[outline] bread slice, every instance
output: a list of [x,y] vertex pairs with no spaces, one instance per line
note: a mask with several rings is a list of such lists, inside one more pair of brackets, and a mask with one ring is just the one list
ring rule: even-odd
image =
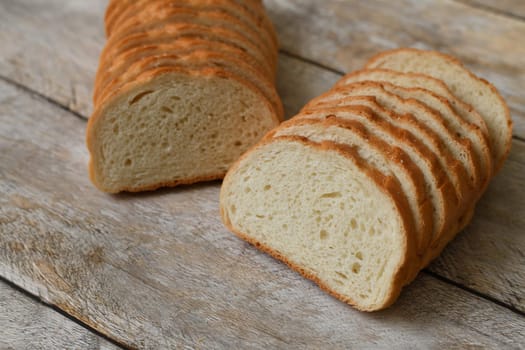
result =
[[154,45],[167,43],[171,43],[175,40],[181,38],[193,38],[206,39],[231,45],[240,49],[250,55],[274,77],[276,67],[269,63],[264,55],[259,48],[255,46],[242,36],[235,32],[223,27],[211,27],[197,24],[181,23],[168,23],[157,28],[147,31],[139,32],[128,35],[119,40],[114,40],[105,47],[100,56],[100,65],[104,65],[108,62],[110,62],[120,53],[130,49],[139,47],[143,45]]
[[273,47],[265,46],[262,41],[260,33],[253,31],[250,27],[239,21],[234,17],[218,11],[212,11],[194,10],[190,8],[175,8],[164,11],[154,11],[143,14],[137,14],[129,18],[116,30],[112,34],[108,41],[108,45],[112,45],[124,37],[131,34],[158,28],[170,23],[178,23],[197,24],[212,28],[216,27],[229,29],[246,39],[254,46],[258,48],[261,53],[272,66],[276,66],[277,62],[277,50]]
[[[324,118],[326,114],[333,114],[343,119],[350,120],[356,120],[365,125],[370,132],[380,139],[403,150],[418,167],[424,178],[423,184],[417,184],[423,188],[423,200],[429,199],[429,206],[424,205],[418,196],[424,222],[423,227],[419,226],[416,218],[416,225],[418,236],[417,251],[419,255],[423,255],[425,250],[454,225],[454,221],[460,204],[455,189],[435,154],[418,138],[418,130],[414,126],[413,118],[396,114],[381,107],[373,97],[356,96],[347,99],[344,107],[336,107],[305,110],[297,118],[317,119]],[[359,109],[364,106],[374,112],[374,119],[363,113],[356,113],[355,108]]]
[[234,17],[248,26],[261,37],[265,45],[274,51],[278,51],[278,44],[274,39],[275,37],[267,27],[262,24],[260,18],[233,1],[229,0],[138,0],[126,7],[108,26],[110,32],[119,27],[129,18],[134,16],[138,13],[142,14],[146,11],[161,11],[166,9],[166,7],[173,8],[190,8],[199,11],[218,11]]
[[407,271],[413,268],[413,230],[405,197],[399,195],[400,191],[397,181],[383,175],[365,160],[360,158],[355,148],[328,142],[318,144],[296,136],[271,139],[259,144],[243,156],[228,173],[221,188],[220,201],[221,214],[224,224],[240,237],[285,263],[341,300],[365,311],[379,310],[390,305],[400,293],[401,287],[413,277]]
[[[438,154],[442,153],[446,159],[451,159],[448,168],[457,172],[454,183],[458,185],[457,195],[465,208],[470,202],[472,198],[477,195],[480,187],[480,170],[471,146],[468,142],[460,142],[452,131],[445,126],[440,116],[423,104],[413,99],[405,100],[394,94],[387,92],[380,83],[355,83],[331,91],[311,101],[305,108],[315,105],[339,105],[344,104],[344,98],[348,96],[361,96],[365,95],[374,96],[379,104],[397,114],[410,114],[419,121],[418,126],[424,136],[420,139]],[[457,167],[455,160],[460,163]],[[338,99],[343,101],[335,103]]]
[[342,78],[336,83],[336,87],[356,82],[371,81],[385,81],[401,87],[410,88],[422,88],[430,91],[448,100],[451,104],[457,114],[465,121],[475,126],[483,133],[484,137],[488,138],[488,130],[485,122],[479,113],[471,106],[460,100],[452,94],[444,82],[427,75],[418,73],[405,73],[387,69],[364,69],[349,73]]
[[117,77],[106,85],[98,89],[100,93],[94,95],[95,104],[101,103],[107,96],[120,89],[122,85],[133,80],[145,70],[154,68],[187,65],[195,67],[206,66],[214,66],[233,73],[248,82],[260,91],[271,103],[279,119],[282,120],[284,113],[283,106],[274,86],[263,77],[254,69],[244,62],[233,57],[229,57],[225,56],[220,53],[206,50],[197,50],[186,54],[176,55],[167,55],[147,57],[134,63],[127,69],[125,73]]
[[[375,136],[374,132],[361,123],[359,119],[375,120],[372,111],[366,108],[351,107],[340,113],[344,117],[338,117],[336,111],[319,112],[318,118],[310,118],[302,119],[298,116],[290,121],[284,123],[272,133],[272,137],[289,136],[293,135],[305,137],[311,141],[317,142],[330,141],[355,147],[360,157],[365,159],[383,174],[397,179],[403,192],[407,199],[415,225],[417,250],[422,252],[428,244],[432,228],[432,210],[431,203],[426,193],[423,175],[420,169],[402,149]],[[353,120],[349,115],[358,114]]]
[[87,126],[87,144],[91,155],[90,172],[92,180],[97,187],[106,192],[135,191],[150,190],[165,186],[171,186],[221,178],[232,163],[265,133],[277,125],[279,121],[268,101],[256,89],[250,88],[250,84],[231,73],[217,68],[205,68],[197,69],[171,67],[152,69],[141,74],[108,97],[103,104],[97,106]]
[[122,75],[128,69],[130,65],[144,58],[154,56],[180,54],[188,53],[199,50],[210,50],[234,57],[234,58],[242,61],[260,72],[265,79],[273,84],[274,78],[269,71],[264,71],[264,67],[260,65],[252,56],[234,46],[227,44],[205,39],[193,38],[178,38],[169,43],[154,45],[146,45],[130,49],[118,55],[112,61],[100,66],[96,76],[94,96],[99,94],[101,89],[105,86],[112,80]]
[[456,58],[433,51],[426,51],[414,49],[399,49],[382,53],[367,61],[366,68],[381,68],[390,69],[402,72],[411,72],[427,74],[443,81],[456,97],[475,107],[477,111],[481,114],[487,125],[491,142],[496,172],[500,169],[510,150],[512,138],[512,123],[509,110],[504,100],[495,87],[487,81],[476,76],[468,70]]

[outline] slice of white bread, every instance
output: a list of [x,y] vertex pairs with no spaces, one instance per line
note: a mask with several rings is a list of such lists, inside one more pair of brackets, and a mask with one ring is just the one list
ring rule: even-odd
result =
[[107,98],[103,104],[97,107],[88,124],[87,133],[87,144],[91,155],[90,173],[93,182],[101,191],[110,192],[151,190],[161,187],[222,178],[230,165],[265,133],[277,125],[279,121],[268,101],[240,77],[216,68],[195,69],[170,67],[147,70]]
[[222,219],[226,226],[240,237],[284,262],[338,298],[362,310],[371,311],[387,307],[397,298],[403,285],[413,278],[413,230],[405,197],[400,195],[398,182],[384,176],[367,161],[359,157],[355,148],[326,141],[320,144],[295,136],[268,139],[255,147],[238,161],[228,173],[224,180],[220,196]]
[[488,138],[488,130],[485,121],[477,111],[471,106],[455,97],[444,82],[425,74],[401,72],[387,69],[361,69],[347,74],[336,83],[335,87],[345,85],[356,82],[364,81],[389,82],[398,86],[408,88],[423,88],[432,92],[448,100],[452,105],[456,113],[467,122],[478,127],[484,136]]
[[486,122],[492,148],[496,172],[500,169],[510,150],[512,138],[512,122],[507,104],[494,86],[485,80],[478,77],[464,67],[462,63],[450,56],[438,52],[413,49],[399,49],[381,53],[367,62],[366,68],[381,68],[390,69],[402,72],[412,72],[426,74],[441,80],[445,83],[456,97],[475,107]]
[[[361,107],[347,108],[344,112],[329,110],[325,112],[319,111],[316,119],[312,116],[305,118],[295,118],[289,122],[285,122],[270,137],[293,135],[305,137],[314,142],[331,141],[338,143],[344,143],[356,148],[360,157],[365,159],[383,174],[397,179],[403,192],[407,199],[415,225],[418,252],[424,251],[428,245],[428,238],[432,223],[432,210],[430,201],[425,190],[425,185],[422,172],[403,149],[375,135],[373,122],[376,118],[371,110]],[[360,119],[368,121],[361,124]],[[368,128],[366,124],[373,124]]]
[[[345,106],[337,107],[304,110],[301,114],[293,119],[315,119],[324,118],[328,114],[332,114],[340,118],[348,120],[357,120],[368,128],[369,132],[392,145],[401,148],[419,168],[424,177],[423,189],[430,200],[430,209],[420,203],[424,218],[429,221],[429,225],[424,224],[419,226],[416,218],[418,255],[420,255],[454,225],[454,219],[460,205],[455,189],[435,154],[419,139],[418,132],[413,119],[408,116],[398,115],[381,107],[373,97],[356,96],[346,99]],[[355,108],[361,108],[364,106],[374,112],[374,118],[364,113],[357,113]],[[432,220],[427,218],[432,212]]]

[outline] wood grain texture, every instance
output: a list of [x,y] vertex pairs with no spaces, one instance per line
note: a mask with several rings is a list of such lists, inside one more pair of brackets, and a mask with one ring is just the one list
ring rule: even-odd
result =
[[0,281],[0,349],[32,350],[37,349],[56,349],[109,350],[116,350],[120,348],[91,332],[50,308],[33,300],[19,291]]
[[514,134],[525,138],[525,95],[521,92],[525,82],[525,46],[522,41],[525,36],[525,21],[511,18],[454,1],[410,0],[389,1],[329,0],[320,2],[316,0],[266,0],[267,7],[279,33],[282,49],[339,70],[349,71],[361,68],[365,61],[380,51],[401,47],[414,47],[426,49],[433,49],[452,54],[457,57],[476,73],[493,83],[501,92],[509,104],[515,124]]
[[130,346],[144,348],[176,347],[199,348],[322,348],[339,349],[366,344],[373,347],[422,348],[479,347],[516,348],[525,342],[525,319],[516,313],[424,274],[406,289],[399,301],[391,309],[373,314],[360,313],[329,296],[282,264],[268,257],[235,237],[221,225],[217,211],[219,183],[211,183],[137,195],[108,196],[93,188],[86,176],[87,155],[83,138],[85,122],[63,110],[0,81],[0,235],[0,275],[63,310],[110,337]]
[[488,10],[492,10],[500,13],[520,17],[525,21],[525,2],[521,0],[500,0],[496,1],[490,0],[456,0],[468,4],[472,6],[477,7]]

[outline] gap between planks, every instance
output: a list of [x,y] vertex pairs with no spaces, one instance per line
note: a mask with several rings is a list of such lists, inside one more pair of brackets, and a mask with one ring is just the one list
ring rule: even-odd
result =
[[121,343],[107,336],[106,334],[102,333],[94,328],[78,319],[56,306],[45,302],[40,297],[36,295],[31,293],[25,289],[11,281],[0,275],[0,284],[4,284],[15,290],[20,293],[41,305],[52,310],[65,317],[69,320],[82,327],[88,331],[100,337],[114,345],[120,348],[124,349],[135,350],[135,348],[129,346]]
[[[510,305],[504,302],[477,291],[460,283],[456,282],[429,270],[426,268],[420,272],[431,277],[464,291],[505,308],[521,316],[525,316],[525,313]],[[58,101],[47,96],[11,79],[4,76],[0,75],[0,80],[28,94],[36,97],[69,113],[86,122],[89,118],[81,114],[62,104]],[[100,332],[54,305],[45,303],[37,296],[1,276],[0,277],[0,282],[4,282],[43,304],[62,314],[82,326],[94,333],[123,348],[132,349],[128,346],[119,343]],[[305,63],[342,76],[346,73],[309,59],[305,58],[299,55],[283,50],[279,50],[280,54],[301,61]],[[525,139],[518,136],[513,136],[514,139],[520,142],[525,142]],[[472,7],[474,6],[458,0],[452,0]]]
[[492,14],[497,15],[504,17],[522,22],[525,22],[525,18],[521,15],[517,14],[488,5],[474,1],[456,0],[451,0],[457,3],[474,8],[472,9],[477,9],[488,12]]

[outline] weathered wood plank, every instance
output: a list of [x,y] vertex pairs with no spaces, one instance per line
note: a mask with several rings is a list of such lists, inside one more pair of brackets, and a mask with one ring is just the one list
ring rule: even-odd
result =
[[523,39],[525,35],[525,21],[518,20],[506,17],[454,1],[409,0],[391,1],[377,0],[363,1],[355,0],[351,1],[329,0],[320,2],[315,0],[266,0],[267,7],[278,31],[283,50],[296,54],[342,71],[349,71],[361,68],[364,62],[373,55],[383,50],[407,46],[439,50],[450,53],[459,58],[475,72],[493,83],[502,93],[509,103],[515,123],[514,134],[525,138],[525,96],[522,92],[525,81],[525,47]]
[[503,169],[495,178],[477,206],[474,221],[444,250],[443,254],[430,265],[429,270],[482,293],[493,297],[524,312],[525,312],[525,271],[523,267],[525,262],[525,146],[525,142],[515,141],[509,158]]
[[37,349],[70,349],[115,350],[120,348],[91,332],[50,308],[29,298],[22,293],[4,283],[0,282],[0,349],[30,350]]
[[103,15],[106,4],[105,0],[90,1],[78,0],[67,1],[63,0],[24,0],[22,1],[0,1],[0,75],[17,82],[53,99],[77,112],[87,116],[91,113],[91,104],[92,88],[98,60],[98,56],[103,46],[104,36]]
[[516,313],[424,274],[411,284],[392,308],[376,314],[361,313],[334,299],[284,266],[236,238],[221,225],[217,211],[219,183],[212,183],[137,195],[110,196],[99,192],[88,181],[85,167],[87,156],[83,140],[84,122],[61,109],[0,81],[0,275],[124,344],[144,348],[174,347],[209,348],[346,348],[354,346],[450,348],[458,345],[500,348],[516,348],[525,342],[525,319]]
[[490,0],[458,0],[458,1],[466,3],[472,6],[479,7],[483,9],[491,10],[495,10],[504,14],[508,14],[519,17],[523,18],[525,21],[525,2],[521,0],[500,0],[496,1]]

